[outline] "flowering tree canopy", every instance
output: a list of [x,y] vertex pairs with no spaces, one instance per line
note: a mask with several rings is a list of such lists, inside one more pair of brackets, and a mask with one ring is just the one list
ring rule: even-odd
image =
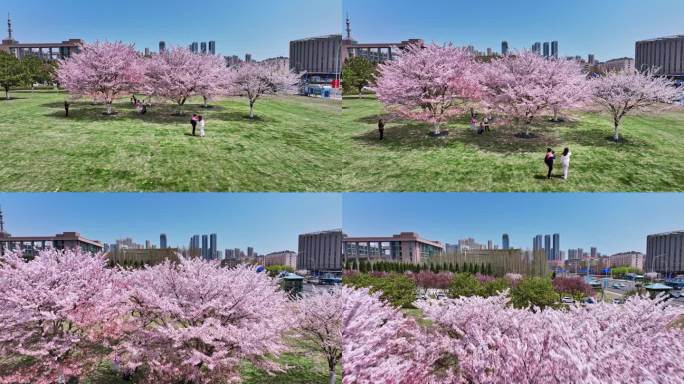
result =
[[410,278],[414,280],[417,286],[425,290],[430,289],[447,289],[451,283],[454,277],[453,273],[448,272],[444,272],[436,273],[428,271],[422,271],[417,273],[409,274]]
[[407,119],[427,122],[435,125],[435,133],[439,133],[439,125],[464,112],[471,101],[476,100],[480,95],[477,66],[472,55],[467,50],[449,45],[441,46],[435,44],[424,47],[414,45],[407,47],[404,52],[398,53],[396,59],[379,65],[375,89],[378,99],[392,111]]
[[93,44],[86,44],[81,47],[81,51],[64,60],[59,62],[59,67],[57,71],[57,79],[61,86],[73,95],[84,96],[105,102],[107,106],[107,113],[111,115],[113,99],[133,92],[140,87],[144,77],[143,63],[138,54],[131,45],[126,45],[122,43],[97,42]]
[[[173,48],[154,56],[147,61],[145,73],[145,81],[144,92],[149,95],[160,96],[176,103],[179,107],[178,115],[182,114],[182,108],[188,98],[197,95],[209,97],[218,94],[217,88],[222,86],[222,71],[217,59],[210,56],[195,54],[186,48]],[[221,66],[225,68],[225,64],[221,62]]]
[[35,259],[26,262],[19,253],[10,252],[0,259],[0,367],[0,383],[27,383],[50,384],[62,382],[85,375],[107,354],[102,349],[109,346],[121,332],[121,305],[124,301],[122,281],[113,269],[106,269],[106,262],[103,257],[71,251],[42,250]]
[[676,383],[684,374],[680,359],[684,354],[684,331],[671,327],[671,323],[684,314],[683,310],[677,307],[666,306],[662,301],[636,297],[621,305],[601,303],[584,307],[576,305],[564,310],[549,309],[538,311],[510,308],[506,294],[488,298],[473,297],[442,301],[431,301],[418,304],[426,316],[442,329],[443,342],[449,345],[446,351],[458,357],[459,382],[502,383],[520,382],[533,383],[579,382],[584,383],[642,383],[647,382]]
[[224,59],[220,56],[201,54],[203,55],[196,55],[200,65],[199,66],[198,77],[202,79],[199,83],[197,93],[203,97],[205,109],[208,105],[208,101],[215,97],[227,94],[232,83],[232,78],[233,72],[227,67]]
[[415,320],[404,317],[401,312],[380,300],[380,294],[370,294],[366,288],[357,290],[345,287],[342,293],[345,299],[343,303],[343,329],[342,334],[343,348],[342,358],[344,375],[343,384],[364,384],[377,383],[396,384],[400,383],[409,384],[429,383],[438,373],[438,366],[446,346],[440,346],[441,339],[431,337],[421,330]]
[[303,298],[296,303],[297,313],[295,330],[298,336],[298,341],[313,351],[321,352],[327,360],[329,371],[329,384],[336,383],[335,370],[337,365],[342,356],[342,321],[343,291],[339,289],[330,291],[316,292]]
[[234,68],[232,76],[232,83],[233,91],[236,95],[247,97],[249,101],[250,111],[250,118],[254,118],[254,105],[259,98],[264,95],[269,95],[289,93],[295,92],[301,78],[284,65],[276,63],[242,63]]
[[583,72],[583,68],[580,62],[575,60],[561,59],[556,59],[552,58],[547,60],[546,66],[547,76],[547,84],[548,90],[546,94],[547,102],[548,106],[553,113],[553,120],[558,121],[559,113],[565,109],[580,107],[591,99],[591,90],[590,83],[587,79],[587,75]]
[[591,297],[595,293],[593,289],[583,278],[579,277],[556,277],[552,282],[553,287],[556,292],[563,294],[568,294],[574,297],[580,298],[585,297]]
[[516,122],[522,122],[526,124],[526,134],[530,133],[528,126],[542,111],[549,107],[550,100],[549,96],[553,83],[549,81],[550,63],[555,62],[532,52],[525,51],[517,55],[508,55],[494,60],[483,67],[482,83],[484,96],[483,97],[485,105],[513,118]]
[[281,352],[285,348],[281,341],[282,332],[288,328],[287,318],[292,309],[286,295],[278,287],[274,280],[250,267],[242,266],[231,269],[221,268],[218,262],[195,259],[181,259],[179,264],[168,262],[133,272],[129,275],[130,286],[130,320],[134,325],[118,350],[118,356],[129,369],[144,365],[149,373],[149,379],[159,383],[175,383],[180,382],[211,383],[223,380],[230,382],[239,381],[239,366],[245,360],[268,370],[277,368],[267,357]]
[[671,103],[679,97],[682,91],[676,88],[674,82],[664,77],[657,76],[652,72],[641,73],[623,71],[625,72],[613,72],[593,81],[593,93],[595,100],[609,110],[613,119],[614,129],[614,140],[618,142],[620,124],[623,117],[632,112],[647,110],[660,103]]

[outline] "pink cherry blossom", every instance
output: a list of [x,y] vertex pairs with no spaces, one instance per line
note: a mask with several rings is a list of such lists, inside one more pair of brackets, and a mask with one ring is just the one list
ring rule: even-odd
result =
[[97,42],[95,44],[84,44],[79,52],[64,60],[60,61],[56,76],[60,85],[73,95],[87,97],[104,102],[107,106],[107,113],[112,114],[112,102],[118,97],[124,96],[133,92],[140,87],[144,77],[144,66],[142,60],[132,46],[121,43]]
[[125,301],[123,281],[115,270],[106,268],[106,259],[101,255],[83,254],[77,251],[46,250],[39,253],[33,260],[26,262],[19,253],[9,252],[0,261],[0,369],[0,383],[26,383],[49,384],[83,376],[92,370],[96,363],[108,355],[108,350],[121,334],[123,324],[120,310]]
[[619,140],[620,123],[627,114],[640,111],[649,111],[664,103],[671,103],[682,95],[682,90],[676,88],[674,82],[665,77],[659,77],[650,71],[645,73],[633,72],[612,72],[593,81],[593,94],[596,101],[609,111],[613,120],[615,141]]
[[130,369],[146,366],[149,382],[163,383],[191,382],[195,383],[240,382],[239,369],[244,360],[268,370],[275,370],[279,368],[269,357],[277,355],[287,349],[282,340],[283,332],[290,327],[291,305],[285,294],[273,279],[249,266],[240,266],[230,269],[222,268],[219,262],[197,259],[183,259],[177,264],[170,262],[132,272],[127,276],[130,286],[129,318],[133,325],[117,350],[118,358]]
[[248,98],[250,110],[250,118],[254,118],[254,105],[259,98],[266,95],[286,94],[296,92],[300,77],[284,65],[276,63],[243,63],[234,67],[231,79],[232,87],[232,93],[241,96]]
[[380,101],[386,105],[389,110],[403,118],[431,123],[435,126],[435,133],[439,133],[441,124],[462,113],[480,96],[479,71],[473,57],[467,50],[449,45],[441,46],[433,44],[425,47],[414,45],[407,47],[404,52],[398,53],[396,59],[378,66],[378,75],[374,89]]

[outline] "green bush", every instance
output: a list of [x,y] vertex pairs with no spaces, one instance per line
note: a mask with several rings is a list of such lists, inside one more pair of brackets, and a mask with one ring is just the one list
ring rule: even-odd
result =
[[367,274],[359,273],[344,276],[343,283],[346,285],[357,288],[370,288],[370,293],[382,292],[381,298],[395,306],[405,308],[412,308],[416,297],[416,285],[414,281],[407,276],[393,273],[381,276],[375,276]]
[[510,296],[512,305],[517,308],[526,308],[530,306],[535,306],[543,309],[549,307],[558,307],[560,296],[554,289],[551,280],[547,278],[537,277],[529,277],[523,279],[516,287],[511,290]]
[[455,298],[460,297],[464,297],[477,296],[481,295],[482,289],[482,285],[476,277],[469,273],[460,273],[455,275],[453,280],[449,288],[448,293],[449,297]]
[[506,280],[502,278],[497,278],[482,285],[481,294],[479,295],[486,297],[494,296],[505,290],[509,288],[509,286]]
[[266,270],[271,277],[274,277],[284,271],[290,272],[294,272],[294,269],[288,266],[280,265],[274,265],[266,267]]

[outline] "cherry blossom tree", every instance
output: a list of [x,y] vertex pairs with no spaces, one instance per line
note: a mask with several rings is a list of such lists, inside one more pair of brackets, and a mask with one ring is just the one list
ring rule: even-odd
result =
[[64,60],[60,61],[56,76],[60,85],[73,95],[89,97],[105,103],[107,107],[107,114],[112,114],[112,104],[115,99],[133,92],[140,87],[144,77],[144,64],[132,45],[126,45],[122,43],[96,42],[95,44],[84,44],[79,52]]
[[448,345],[446,351],[458,357],[459,382],[496,383],[522,382],[529,383],[554,383],[558,382],[591,383],[642,383],[647,382],[674,383],[684,376],[684,368],[679,360],[684,354],[684,332],[671,324],[684,314],[681,308],[667,305],[661,301],[636,297],[621,305],[603,303],[584,307],[572,305],[569,309],[536,311],[510,308],[506,294],[488,298],[473,297],[450,300],[424,302],[417,304],[426,316],[440,328],[444,343]]
[[494,60],[483,66],[482,74],[483,98],[485,105],[513,119],[516,123],[525,125],[525,136],[529,136],[529,126],[535,118],[550,106],[550,90],[554,87],[549,78],[551,61],[537,54],[525,51],[517,55],[508,55]]
[[221,56],[209,55],[198,55],[200,67],[199,72],[202,80],[198,87],[197,93],[203,98],[204,108],[208,108],[208,102],[219,96],[226,95],[232,85],[232,77],[233,73],[227,66],[224,59]]
[[342,356],[342,323],[343,291],[339,289],[328,291],[316,291],[312,294],[306,296],[296,303],[297,313],[295,330],[299,342],[309,349],[323,354],[327,360],[329,371],[329,384],[334,384],[336,380],[336,368]]
[[648,111],[660,104],[671,103],[679,97],[682,91],[677,89],[674,82],[665,77],[656,76],[653,71],[643,73],[623,71],[625,72],[612,72],[593,81],[593,94],[596,101],[609,111],[613,119],[614,131],[614,140],[619,142],[619,130],[622,119],[629,113],[641,111]]
[[144,366],[150,382],[161,383],[190,382],[194,383],[239,382],[239,369],[242,362],[248,361],[267,370],[279,369],[269,358],[285,350],[281,337],[283,332],[289,328],[287,316],[292,314],[290,301],[273,279],[249,266],[240,266],[230,269],[222,268],[219,262],[197,259],[181,259],[177,265],[169,261],[159,265],[132,272],[128,277],[130,284],[130,320],[134,325],[117,350],[117,355],[128,369]]
[[594,295],[594,290],[583,278],[579,277],[556,277],[552,282],[554,290],[559,293],[564,294],[568,294],[580,300],[583,297],[590,297]]
[[177,47],[163,52],[148,60],[145,73],[144,93],[164,98],[178,104],[178,115],[182,115],[184,105],[189,98],[196,95],[204,96],[206,105],[207,100],[213,96],[220,94],[228,75],[225,69],[225,63],[216,56],[195,54],[186,48]]
[[42,250],[33,260],[26,262],[20,253],[10,252],[0,259],[0,353],[0,383],[22,383],[49,384],[66,382],[70,379],[82,377],[93,369],[100,360],[107,356],[107,350],[117,339],[123,329],[121,311],[125,302],[125,286],[115,270],[106,268],[106,259],[100,255],[84,254],[77,251]]
[[413,384],[432,383],[437,376],[446,383],[454,375],[447,369],[439,369],[446,359],[444,352],[448,346],[442,345],[443,339],[428,334],[419,327],[415,320],[405,317],[400,311],[381,300],[379,293],[372,294],[366,289],[355,290],[344,286],[342,293],[344,298],[342,311],[343,321],[342,331],[343,349],[342,361],[343,365],[343,384],[369,384],[374,383],[397,384]]
[[591,87],[586,75],[581,64],[575,60],[548,58],[546,65],[548,90],[546,94],[547,99],[547,103],[553,114],[553,121],[558,121],[560,112],[566,109],[581,107],[591,100]]
[[480,96],[479,71],[473,57],[467,50],[449,45],[442,46],[433,44],[425,47],[414,45],[407,47],[404,52],[398,53],[396,59],[379,65],[374,89],[379,100],[391,111],[406,119],[427,122],[434,126],[433,134],[440,135],[440,126],[451,118],[463,113]]
[[243,63],[238,66],[234,67],[231,81],[232,85],[233,93],[247,98],[249,102],[250,114],[249,112],[250,119],[254,119],[254,106],[258,99],[265,95],[272,95],[292,93],[295,92],[300,81],[300,77],[284,65],[276,63]]
[[428,271],[421,271],[421,272],[410,274],[409,277],[414,280],[417,286],[423,289],[424,293],[429,289],[439,289],[444,290],[448,289],[454,277],[453,273],[447,272],[436,273]]

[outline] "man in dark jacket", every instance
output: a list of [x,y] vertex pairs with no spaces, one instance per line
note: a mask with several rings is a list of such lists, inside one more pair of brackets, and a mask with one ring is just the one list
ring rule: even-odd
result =
[[384,119],[379,119],[378,123],[379,139],[379,140],[383,140],[384,138],[384,130],[385,124],[383,120]]

